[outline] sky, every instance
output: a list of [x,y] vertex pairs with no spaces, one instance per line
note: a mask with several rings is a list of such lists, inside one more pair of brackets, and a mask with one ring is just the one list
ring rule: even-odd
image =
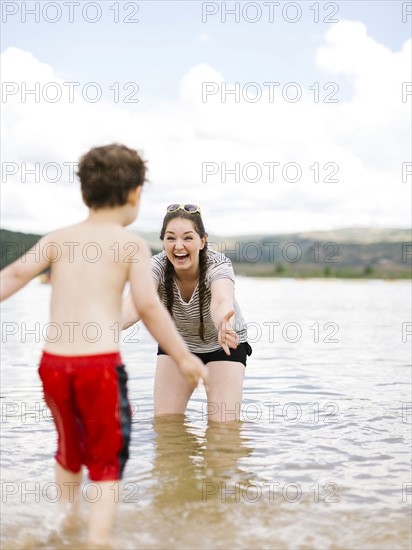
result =
[[91,147],[118,141],[138,150],[148,162],[150,183],[145,185],[139,216],[130,228],[140,231],[158,231],[168,203],[199,203],[208,233],[227,235],[285,233],[353,227],[410,227],[411,215],[411,109],[412,101],[411,46],[412,3],[395,1],[317,2],[200,2],[196,1],[94,2],[69,0],[64,2],[2,2],[1,64],[2,68],[2,126],[1,227],[40,234],[84,219],[87,214],[74,172],[78,158]]

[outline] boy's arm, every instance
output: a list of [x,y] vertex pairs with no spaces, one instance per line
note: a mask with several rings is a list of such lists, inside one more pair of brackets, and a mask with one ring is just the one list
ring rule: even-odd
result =
[[49,242],[49,236],[45,236],[38,241],[38,243],[22,256],[0,271],[0,301],[4,300],[14,294],[31,280],[49,267],[52,259],[49,256],[49,252],[44,256],[43,249]]
[[190,353],[185,343],[179,334],[169,314],[158,299],[155,284],[150,271],[150,252],[145,242],[138,239],[139,252],[138,261],[131,264],[130,275],[131,294],[136,308],[140,315],[141,319],[152,335],[166,352],[177,364],[189,383],[196,386],[201,376],[205,381],[207,374],[207,370],[202,361]]
[[211,304],[210,308],[212,320],[218,328],[218,341],[227,355],[230,355],[229,347],[237,349],[237,336],[236,331],[232,328],[231,319],[234,315],[234,284],[232,280],[228,279],[217,279],[211,283]]
[[[127,329],[141,319],[140,315],[136,308],[131,290],[129,292],[122,301],[121,308],[121,319],[120,324],[123,330]],[[158,291],[158,284],[154,279],[155,285],[155,290]]]

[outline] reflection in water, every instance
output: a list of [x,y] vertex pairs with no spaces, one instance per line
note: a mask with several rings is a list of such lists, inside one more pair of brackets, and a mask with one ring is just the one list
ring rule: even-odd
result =
[[153,496],[155,505],[161,508],[177,502],[207,502],[212,499],[227,498],[235,484],[243,483],[247,484],[249,479],[253,477],[253,472],[247,472],[239,464],[239,460],[250,455],[252,450],[242,432],[243,422],[222,423],[210,422],[203,435],[196,433],[195,428],[188,423],[184,415],[166,415],[154,418],[153,427],[156,434],[154,463],[152,473],[154,484]]

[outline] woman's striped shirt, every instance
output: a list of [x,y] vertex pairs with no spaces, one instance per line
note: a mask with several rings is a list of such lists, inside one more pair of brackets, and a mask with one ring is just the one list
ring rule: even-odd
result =
[[[199,331],[200,320],[199,315],[199,285],[197,285],[189,302],[185,302],[181,296],[175,279],[173,285],[174,301],[172,311],[174,321],[178,331],[186,343],[191,352],[206,353],[220,349],[217,329],[212,320],[210,311],[211,297],[210,287],[212,282],[219,279],[229,279],[235,283],[235,279],[231,261],[223,253],[207,250],[207,257],[208,266],[205,279],[205,292],[203,304],[203,319],[205,330],[204,336],[205,341],[200,340]],[[165,288],[166,255],[164,251],[151,258],[151,267],[152,275],[156,282],[160,298],[166,308],[167,300]],[[233,325],[238,335],[238,343],[248,341],[245,323],[238,304],[235,298],[235,316]]]

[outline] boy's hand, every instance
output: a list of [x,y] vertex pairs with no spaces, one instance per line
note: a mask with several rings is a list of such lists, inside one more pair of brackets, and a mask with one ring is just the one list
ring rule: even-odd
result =
[[230,310],[222,319],[219,324],[218,331],[218,339],[219,343],[227,355],[231,354],[229,348],[237,349],[237,334],[235,330],[231,326],[230,320],[235,314],[234,310]]
[[193,354],[189,354],[187,358],[186,358],[178,364],[180,370],[185,377],[188,383],[195,388],[198,384],[200,379],[203,379],[204,386],[207,386],[208,370],[200,359]]

